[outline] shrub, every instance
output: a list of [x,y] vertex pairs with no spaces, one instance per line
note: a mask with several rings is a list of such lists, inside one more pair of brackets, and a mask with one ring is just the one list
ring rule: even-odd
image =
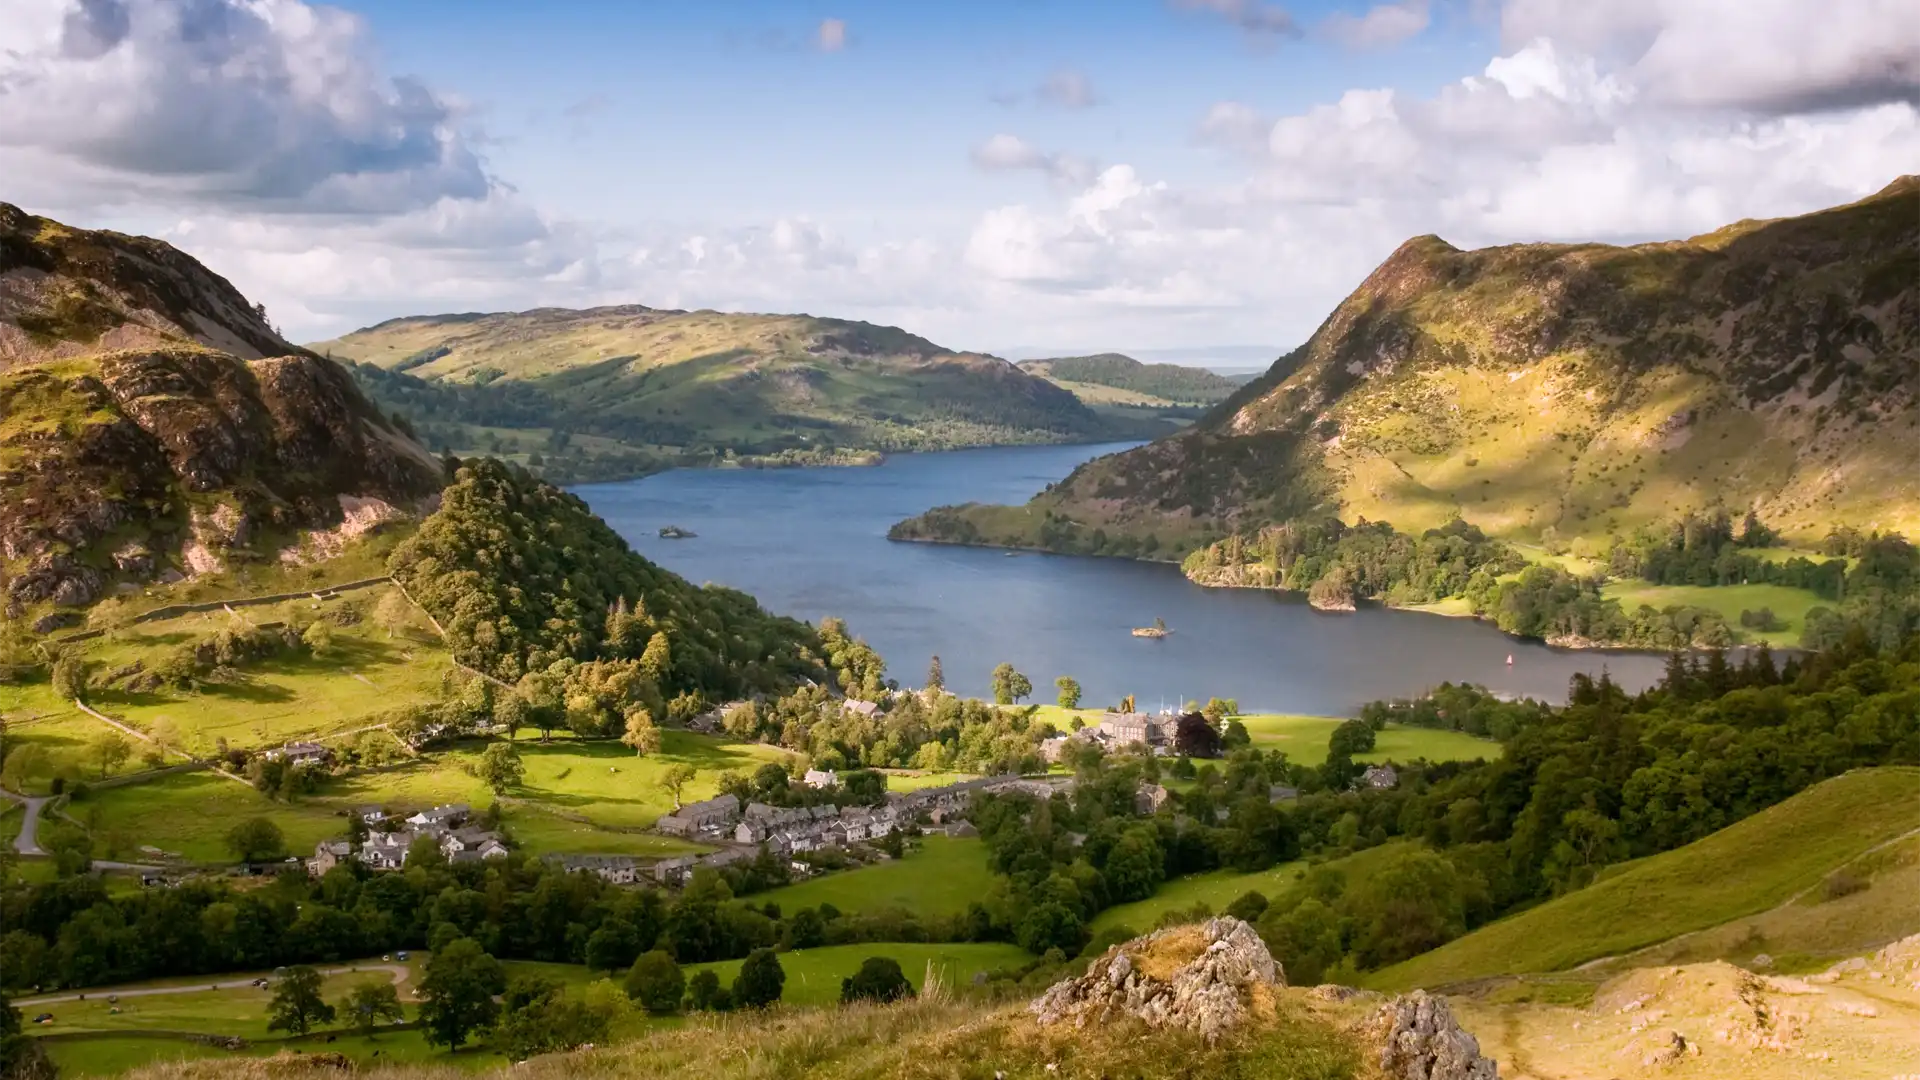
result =
[[652,1014],[663,1015],[678,1011],[687,987],[685,978],[677,964],[669,954],[662,950],[655,950],[642,955],[635,961],[626,978],[624,988],[628,996]]
[[840,1001],[844,1004],[862,1000],[887,1003],[913,996],[914,990],[895,959],[886,957],[870,957],[865,960],[855,975],[842,980]]
[[1828,875],[1823,884],[1824,898],[1828,901],[1836,900],[1866,890],[1870,887],[1870,882],[1865,878],[1842,868]]
[[780,1001],[784,986],[784,972],[774,952],[770,949],[755,949],[743,963],[738,976],[734,981],[730,995],[733,1006],[739,1008],[762,1008]]

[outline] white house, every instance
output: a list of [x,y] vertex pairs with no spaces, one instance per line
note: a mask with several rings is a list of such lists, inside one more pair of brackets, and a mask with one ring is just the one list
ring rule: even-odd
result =
[[832,770],[818,770],[810,769],[804,774],[803,781],[807,786],[819,789],[828,789],[837,787],[839,783],[836,772]]
[[466,804],[447,804],[419,812],[407,818],[406,822],[417,827],[425,827],[436,826],[446,828],[452,828],[464,822],[471,813],[470,807]]

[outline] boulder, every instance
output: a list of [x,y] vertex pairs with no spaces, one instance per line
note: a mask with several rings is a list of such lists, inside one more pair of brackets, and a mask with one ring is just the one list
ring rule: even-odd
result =
[[1236,918],[1217,918],[1201,926],[1174,927],[1111,948],[1088,968],[1083,976],[1058,983],[1031,1004],[1030,1011],[1041,1025],[1069,1023],[1079,1027],[1132,1017],[1154,1028],[1182,1028],[1197,1033],[1212,1042],[1259,1010],[1272,1008],[1272,988],[1285,985],[1283,971],[1252,927]]
[[1378,1020],[1385,1029],[1379,1061],[1382,1071],[1393,1080],[1497,1080],[1497,1063],[1481,1055],[1476,1039],[1458,1025],[1444,1001],[1418,989],[1383,1006]]

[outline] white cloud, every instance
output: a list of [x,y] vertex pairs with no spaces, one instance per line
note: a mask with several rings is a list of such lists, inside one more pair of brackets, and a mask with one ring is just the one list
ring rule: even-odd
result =
[[1398,44],[1418,35],[1426,29],[1430,20],[1428,0],[1398,0],[1398,2],[1380,4],[1357,16],[1338,11],[1327,17],[1321,25],[1322,31],[1347,47],[1359,49],[1380,48]]
[[1739,109],[1771,114],[1861,107],[1890,102],[1920,103],[1920,5],[1908,0],[1614,0],[1605,4],[1581,0],[1509,0],[1501,12],[1502,34],[1509,49],[1543,36],[1617,66],[1652,98],[1677,105]]
[[1302,33],[1296,21],[1286,10],[1263,0],[1169,0],[1176,9],[1207,13],[1224,19],[1254,37],[1281,37],[1298,38]]
[[822,51],[831,52],[841,51],[847,44],[847,26],[844,20],[833,18],[822,19],[817,29],[815,37],[817,47]]
[[1030,170],[1040,172],[1055,180],[1071,183],[1084,183],[1094,172],[1092,164],[1072,155],[1045,152],[1014,135],[1002,133],[993,136],[972,148],[969,159],[978,167],[990,171]]
[[6,20],[0,20],[0,171],[75,201],[116,196],[250,205],[261,210],[386,213],[430,205],[441,198],[486,198],[492,184],[460,132],[457,106],[413,80],[388,77],[378,69],[362,21],[346,12],[287,0],[9,0]]

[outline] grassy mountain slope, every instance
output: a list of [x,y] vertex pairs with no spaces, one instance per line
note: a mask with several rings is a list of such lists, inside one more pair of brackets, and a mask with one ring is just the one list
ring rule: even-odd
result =
[[[1622,866],[1593,884],[1484,927],[1436,949],[1369,976],[1368,983],[1381,988],[1433,987],[1499,975],[1557,971],[1754,915],[1790,901],[1873,848],[1920,830],[1920,768],[1889,767],[1848,773],[1815,786],[1790,799],[1687,846]],[[1850,945],[1866,947],[1920,929],[1920,913],[1908,910],[1906,923]]]
[[311,530],[345,525],[353,532],[439,490],[440,463],[372,406],[341,367],[286,343],[230,284],[173,247],[151,239],[73,229],[0,203],[0,592],[10,619],[55,606],[84,607],[119,585],[216,570],[235,560],[269,557]]
[[1621,248],[1598,244],[1528,244],[1464,252],[1431,235],[1407,241],[1331,314],[1307,343],[1225,401],[1192,430],[1085,466],[1013,517],[981,508],[948,513],[923,531],[948,538],[967,520],[981,537],[1030,544],[1048,519],[1155,539],[1163,552],[1325,508],[1418,532],[1457,516],[1508,539],[1606,537],[1703,508],[1750,509],[1791,537],[1819,536],[1836,523],[1912,532],[1920,528],[1920,473],[1912,468],[1920,414],[1920,178],[1904,177],[1870,199],[1797,218],[1744,222],[1689,240]]
[[1146,364],[1122,354],[1109,353],[1100,355],[1029,360],[1018,364],[1021,369],[1074,391],[1086,401],[1098,398],[1102,389],[1112,401],[1146,405],[1214,405],[1230,396],[1239,385],[1233,380],[1204,369],[1166,363]]
[[[955,352],[896,328],[814,317],[671,311],[625,306],[396,319],[312,346],[317,351],[413,378],[400,382],[368,372],[365,379],[379,396],[411,393],[432,433],[448,440],[469,437],[473,425],[559,428],[668,452],[762,455],[840,450],[896,451],[993,444],[1097,441],[1165,430],[1096,414],[1069,392],[995,357]],[[448,399],[428,402],[419,382],[461,390],[471,401],[464,409]],[[525,406],[517,416],[500,408],[509,399]]]

